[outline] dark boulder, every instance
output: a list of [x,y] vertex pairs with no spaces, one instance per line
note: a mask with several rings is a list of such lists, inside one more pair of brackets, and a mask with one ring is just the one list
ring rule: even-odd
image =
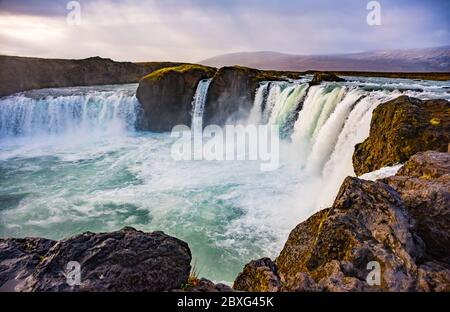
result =
[[450,141],[450,106],[448,100],[421,100],[405,96],[401,96],[393,100],[379,105],[373,112],[369,137],[362,143],[356,145],[353,160],[355,172],[358,176],[368,172],[374,171],[383,167],[405,162],[413,155],[422,151],[432,150],[446,152]]
[[[153,291],[163,291],[175,289],[187,282],[190,272],[191,253],[188,245],[184,242],[160,232],[146,233],[130,228],[125,228],[117,232],[93,234],[89,232],[57,242],[41,239],[0,239],[0,281],[9,283],[17,291]],[[67,264],[72,261],[80,263],[81,275],[81,285],[70,286],[67,282]],[[25,247],[29,245],[35,246],[30,248]]]
[[208,67],[197,65],[183,65],[181,66],[165,68],[153,72],[141,79],[136,95],[141,105],[142,110],[140,118],[138,122],[138,129],[142,130],[162,132],[165,131],[171,131],[174,126],[179,125],[191,125],[192,102],[199,82],[204,79],[210,78],[215,74],[215,69]]
[[25,281],[34,271],[38,264],[44,260],[47,253],[50,248],[57,243],[56,241],[39,238],[25,238],[21,239],[0,239],[0,292],[10,292],[22,288]]
[[330,72],[316,72],[314,75],[312,80],[310,81],[309,85],[312,86],[321,84],[323,82],[341,82],[346,80],[342,78],[341,78],[335,74]]

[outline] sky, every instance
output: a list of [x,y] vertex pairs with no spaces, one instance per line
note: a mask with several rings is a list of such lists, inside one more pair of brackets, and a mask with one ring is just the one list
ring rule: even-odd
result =
[[295,54],[324,54],[347,53],[386,49],[420,48],[450,45],[450,0],[380,0],[380,25],[368,25],[366,16],[374,10],[367,10],[368,0],[279,0],[140,0],[104,0],[79,1],[79,15],[74,15],[77,11],[67,6],[70,1],[62,0],[0,0],[0,54],[58,58],[82,58],[94,56],[106,57],[119,61],[173,61],[196,62],[217,55],[236,52],[271,51]]

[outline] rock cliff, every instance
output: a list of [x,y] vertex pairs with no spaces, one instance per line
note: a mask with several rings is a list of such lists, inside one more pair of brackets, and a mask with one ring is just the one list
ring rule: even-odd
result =
[[353,160],[355,172],[358,176],[384,167],[406,162],[413,155],[422,151],[433,150],[447,152],[450,139],[450,103],[446,100],[428,100],[424,101],[406,96],[401,96],[393,100],[379,105],[373,112],[369,137],[362,143],[356,145]]
[[34,89],[79,86],[132,83],[138,82],[141,77],[148,73],[161,68],[171,66],[181,65],[180,63],[162,62],[147,62],[143,63],[121,62],[116,62],[110,59],[95,57],[80,60],[50,59],[10,56],[0,55],[0,96],[4,96],[23,91]]
[[217,71],[213,68],[196,65],[181,65],[181,66],[165,68],[155,71],[142,78],[139,84],[136,95],[141,104],[142,110],[140,120],[138,123],[138,129],[150,131],[170,131],[175,125],[191,125],[192,102],[198,83],[204,79],[211,78]]

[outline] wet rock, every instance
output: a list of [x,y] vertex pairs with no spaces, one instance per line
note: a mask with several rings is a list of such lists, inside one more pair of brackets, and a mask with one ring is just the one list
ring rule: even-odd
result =
[[450,106],[448,100],[428,100],[424,101],[406,96],[401,96],[393,100],[379,105],[373,112],[369,137],[362,143],[356,145],[353,160],[355,172],[358,176],[385,167],[405,162],[413,155],[422,151],[432,150],[446,152],[450,141]]
[[312,80],[310,81],[309,85],[312,86],[321,84],[323,82],[341,82],[346,80],[342,78],[341,78],[335,74],[330,72],[319,72],[315,73]]
[[141,79],[137,91],[136,95],[141,105],[142,111],[137,125],[140,130],[164,132],[165,131],[171,131],[174,126],[179,125],[191,126],[192,103],[198,83],[204,79],[210,78],[215,74],[215,69],[208,67],[197,65],[181,65],[181,66],[165,68],[153,72]]
[[[107,291],[164,291],[174,289],[187,282],[190,271],[191,254],[188,245],[184,242],[160,232],[146,233],[130,228],[125,228],[117,232],[93,234],[89,232],[64,240],[56,242],[36,238],[31,241],[40,246],[27,252],[16,253],[17,245],[22,246],[26,245],[31,240],[5,239],[0,239],[0,269],[0,281],[15,279],[22,282],[15,287],[16,291]],[[66,276],[70,277],[71,272],[67,270],[67,264],[72,261],[77,261],[80,265],[81,272],[80,285],[69,286]],[[22,261],[22,257],[33,260],[26,260],[27,265],[17,266],[27,268],[23,270],[8,271],[3,268],[14,266],[18,262]]]

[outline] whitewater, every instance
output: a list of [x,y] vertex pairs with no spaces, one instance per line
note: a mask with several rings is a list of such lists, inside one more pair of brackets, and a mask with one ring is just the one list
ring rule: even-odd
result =
[[[160,230],[188,242],[199,274],[212,280],[230,283],[249,260],[264,256],[275,257],[281,249],[289,233],[295,226],[318,210],[330,206],[343,179],[354,174],[351,160],[354,146],[368,136],[372,111],[381,103],[403,94],[423,98],[450,98],[448,82],[419,81],[394,79],[349,77],[345,83],[328,83],[310,87],[306,79],[281,82],[263,82],[257,90],[252,110],[241,123],[277,125],[281,128],[281,167],[276,171],[262,172],[257,161],[173,161],[170,150],[175,139],[167,133],[136,132],[135,125],[139,117],[139,104],[135,96],[137,84],[36,90],[0,98],[0,237],[36,236],[59,239],[87,231],[99,232],[116,230],[128,225],[146,231]],[[201,125],[210,80],[204,80],[199,85],[193,101],[193,127],[198,129]]]

